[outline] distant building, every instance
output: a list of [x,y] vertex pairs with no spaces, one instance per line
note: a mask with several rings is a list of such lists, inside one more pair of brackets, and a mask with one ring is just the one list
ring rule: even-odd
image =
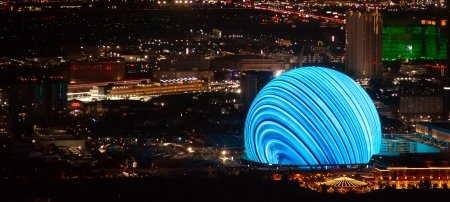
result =
[[243,35],[243,31],[240,29],[220,29],[214,28],[213,31],[213,37],[218,39],[221,38],[241,38],[245,35]]
[[447,120],[449,120],[450,122],[450,79],[446,79],[445,83],[444,81],[443,89],[444,103],[444,112],[445,112],[447,116]]
[[377,180],[386,182],[388,186],[395,186],[397,189],[419,187],[421,180],[429,180],[432,184],[436,184],[438,188],[443,188],[443,184],[450,184],[450,155],[447,153],[424,153],[422,154],[402,154],[398,156],[374,156],[372,159],[372,164],[375,168],[373,171],[374,176]]
[[439,19],[413,19],[407,18],[405,19],[390,19],[383,22],[383,52],[382,57],[384,61],[401,60],[445,60],[447,56],[447,49],[446,22]]
[[450,122],[423,122],[416,124],[416,132],[427,135],[431,136],[441,141],[446,141],[444,142],[450,143]]
[[[450,43],[448,43],[449,40],[450,42],[450,31],[447,31],[447,66],[446,72],[447,78],[450,78],[450,73],[448,69],[450,68]],[[447,4],[446,9],[447,7],[447,14],[446,25],[448,28],[447,24],[450,23],[450,6],[447,5],[449,5],[449,1],[447,0]]]
[[213,37],[217,39],[223,38],[222,37],[222,30],[221,30],[214,28],[213,31]]
[[37,82],[13,84],[10,89],[10,114],[12,121],[11,120],[13,134],[18,135],[22,137],[30,135],[31,129],[35,124],[46,126],[52,125],[57,119],[59,114],[63,113],[67,103],[67,83],[59,80],[52,80],[54,81]]
[[259,71],[265,71],[286,70],[290,69],[294,67],[298,66],[297,56],[287,55],[283,54],[263,55],[251,55],[243,54],[241,55],[229,55],[221,57],[214,57],[211,62],[211,69],[220,71],[228,69],[237,69],[241,71],[252,71],[250,70]]
[[301,63],[305,64],[305,66],[310,66],[314,64],[321,64],[319,65],[334,63],[344,63],[343,56],[342,54],[334,52],[331,49],[331,45],[325,45],[323,41],[318,41],[317,44],[306,43],[304,48],[303,49],[303,53],[300,53],[302,57],[301,58]]
[[256,59],[244,58],[246,59],[242,59],[240,63],[240,67],[241,71],[256,70],[264,71],[277,70],[283,70],[290,69],[290,64],[276,58],[260,58]]
[[206,70],[196,70],[186,71],[180,70],[182,71],[168,70],[167,71],[161,70],[157,70],[153,72],[153,80],[156,81],[173,79],[192,78],[192,77],[209,82],[213,81],[213,79],[214,75],[212,71]]
[[68,101],[67,106],[67,111],[73,115],[77,115],[81,113],[82,113],[84,104],[82,101],[75,99]]
[[135,100],[121,100],[117,101],[107,100],[103,100],[101,101],[86,103],[85,103],[83,107],[84,109],[87,114],[97,113],[101,114],[102,113],[111,112],[115,113],[124,112],[130,113],[141,112],[147,109],[148,108],[147,103],[141,101]]
[[117,61],[71,61],[70,64],[70,83],[86,83],[108,81],[117,81],[124,80],[126,71],[125,62]]
[[0,134],[4,135],[8,134],[15,138],[31,137],[33,127],[37,125],[44,126],[49,126],[55,123],[59,116],[63,113],[66,108],[67,102],[67,83],[63,76],[39,70],[31,70],[21,71],[13,68],[12,72],[2,72],[0,88]]
[[404,63],[400,65],[400,70],[399,72],[406,75],[411,76],[420,76],[428,74],[428,70],[427,69],[423,64],[418,64]]
[[382,49],[382,30],[383,24],[382,15],[377,11],[358,12],[356,11],[348,11],[346,14],[346,56],[345,61],[346,65],[346,73],[350,76],[356,79],[373,78],[378,78],[382,76],[383,71],[383,67],[381,59]]
[[378,101],[376,101],[375,104],[377,108],[378,114],[381,116],[391,119],[396,119],[397,117],[395,113],[394,112],[396,111],[396,107],[392,106],[393,105],[388,105],[382,102]]
[[124,59],[125,62],[139,62],[146,61],[148,60],[148,56],[144,56],[139,54],[122,54],[120,57]]
[[171,71],[188,71],[209,70],[210,64],[210,59],[204,56],[196,55],[169,55],[171,56],[167,56],[163,59],[159,60],[158,70],[166,71],[170,70]]
[[114,97],[118,97],[125,98],[135,96],[139,96],[164,95],[171,94],[188,93],[202,92],[206,90],[207,86],[205,82],[194,78],[185,78],[181,79],[163,80],[160,82],[144,83],[136,84],[108,85],[104,87],[99,87],[99,93],[102,92],[109,96]]
[[438,153],[442,151],[439,148],[419,142],[420,141],[415,141],[411,139],[406,139],[411,135],[409,134],[404,136],[401,134],[383,134],[382,137],[380,152],[381,155],[398,155],[404,153]]
[[426,65],[428,71],[428,75],[434,77],[443,77],[447,76],[447,71],[448,67],[446,65],[442,65],[436,64],[438,65],[433,65],[427,64],[429,65]]
[[0,138],[6,137],[10,135],[10,127],[9,110],[9,98],[8,87],[0,87]]
[[69,135],[66,139],[66,137],[59,138],[47,139],[42,138],[37,141],[40,145],[47,146],[52,144],[56,146],[57,147],[72,147],[82,149],[87,148],[85,147],[86,143],[86,140],[77,138],[69,139]]
[[409,119],[409,118],[413,118],[419,120],[431,120],[431,119],[439,116],[443,116],[444,111],[443,108],[443,96],[427,96],[404,96],[400,97],[400,101],[399,110],[400,115],[405,117]]
[[263,88],[263,87],[273,79],[273,72],[271,71],[245,71],[241,73],[241,92],[242,102],[244,106],[248,108],[251,104],[256,96]]
[[417,63],[411,62],[407,62],[409,63],[404,63],[400,65],[400,73],[410,76],[427,76],[437,78],[446,76],[446,72],[447,66],[442,64],[425,64],[418,62]]

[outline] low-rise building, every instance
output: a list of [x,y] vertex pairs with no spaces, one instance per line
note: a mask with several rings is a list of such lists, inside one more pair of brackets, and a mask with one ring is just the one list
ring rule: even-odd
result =
[[161,82],[156,82],[148,83],[115,85],[112,85],[110,89],[106,90],[106,94],[111,97],[120,97],[143,96],[159,95],[168,94],[172,94],[192,92],[202,92],[207,90],[207,86],[206,82],[199,80],[195,78],[184,78],[180,79],[161,80]]
[[373,157],[373,163],[374,167],[373,174],[378,181],[389,186],[394,186],[399,189],[406,188],[420,187],[422,182],[426,180],[430,182],[439,188],[450,184],[450,155],[447,153],[439,153],[431,154],[423,153],[421,154],[402,154],[398,156],[377,156]]
[[444,141],[448,143],[450,143],[450,122],[422,122],[417,124],[416,125],[416,132],[423,134],[425,134],[433,137],[439,140]]

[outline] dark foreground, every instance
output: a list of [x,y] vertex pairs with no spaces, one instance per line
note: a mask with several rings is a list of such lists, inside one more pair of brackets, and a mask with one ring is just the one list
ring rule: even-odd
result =
[[48,181],[43,180],[31,181],[1,181],[2,197],[1,201],[362,201],[366,202],[375,201],[381,202],[390,201],[448,201],[450,194],[450,190],[380,190],[365,194],[336,194],[320,193],[304,188],[300,188],[293,181],[272,181],[250,178],[238,178],[230,177],[209,179],[211,178],[185,177],[178,178],[158,177],[149,178],[126,178],[104,179],[79,179]]

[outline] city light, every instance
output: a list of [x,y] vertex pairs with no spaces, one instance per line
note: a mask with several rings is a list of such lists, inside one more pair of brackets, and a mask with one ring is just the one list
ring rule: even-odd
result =
[[82,1],[34,0],[19,1],[0,0],[0,178],[3,186],[2,199],[8,201],[216,201],[322,201],[349,199],[364,202],[397,200],[396,194],[406,201],[411,199],[437,201],[447,198],[450,181],[450,94],[448,27],[450,8],[445,1],[346,1],[154,0]]
[[279,76],[286,71],[283,70],[278,70],[274,72],[274,77],[278,77]]

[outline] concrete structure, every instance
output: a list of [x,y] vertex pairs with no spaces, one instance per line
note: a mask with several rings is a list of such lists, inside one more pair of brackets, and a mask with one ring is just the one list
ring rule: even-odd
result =
[[85,148],[86,140],[82,139],[54,139],[50,140],[48,139],[44,139],[42,140],[38,140],[38,144],[46,146],[47,145],[53,144],[57,147],[75,147],[80,149],[84,149]]
[[9,116],[9,94],[7,93],[8,89],[8,87],[0,87],[0,138],[2,138],[8,136],[10,133],[10,120],[8,114]]
[[241,73],[241,94],[242,102],[245,107],[250,107],[251,104],[258,93],[262,90],[264,86],[272,80],[273,76],[273,72],[271,71],[245,71]]
[[157,70],[153,72],[153,79],[156,81],[174,79],[190,78],[194,77],[208,82],[214,81],[213,80],[214,75],[212,71],[206,70],[198,70],[200,71],[194,70],[190,70],[192,71],[186,70],[177,71],[173,70]]
[[298,66],[297,56],[288,55],[282,54],[260,55],[254,55],[250,54],[248,55],[245,54],[241,55],[230,55],[218,57],[214,57],[211,61],[211,70],[217,70],[236,69],[242,71],[252,71],[250,70],[259,71],[265,71],[286,70],[290,69],[294,67]]
[[192,92],[201,92],[206,91],[207,87],[206,83],[202,81],[195,78],[185,78],[183,79],[166,80],[162,80],[162,82],[148,83],[137,84],[125,85],[127,84],[121,85],[112,85],[110,90],[106,90],[106,95],[113,97],[121,97],[142,96],[172,94]]
[[345,61],[346,65],[346,74],[356,79],[373,78],[378,78],[382,76],[383,69],[382,60],[382,28],[383,26],[382,15],[377,11],[358,12],[354,11],[348,11],[346,14],[346,57]]
[[437,154],[402,154],[398,156],[375,156],[372,160],[375,168],[373,172],[375,177],[379,181],[384,182],[389,186],[394,186],[399,189],[406,188],[419,187],[422,180],[429,180],[432,184],[436,184],[438,188],[442,188],[444,184],[450,184],[450,169],[449,165],[450,159],[450,155],[443,153],[439,153]]
[[46,126],[54,124],[58,118],[65,110],[67,102],[67,84],[63,79],[55,78],[38,78],[40,79],[22,77],[23,80],[6,86],[9,102],[7,105],[8,109],[8,121],[10,133],[17,138],[27,137],[31,136],[33,125]]
[[164,57],[164,59],[159,60],[159,63],[158,70],[168,71],[166,70],[175,71],[190,71],[205,70],[209,70],[210,64],[210,59],[204,56],[198,55],[171,55]]
[[262,71],[275,70],[285,70],[290,69],[290,64],[276,58],[258,58],[260,59],[245,58],[240,61],[240,67],[241,71],[256,70]]
[[444,113],[443,106],[443,96],[401,96],[400,99],[399,112],[401,116],[405,116],[409,119],[424,120],[428,120],[436,116],[440,116]]
[[415,134],[383,134],[382,137],[380,152],[380,155],[398,155],[404,153],[438,153],[442,151],[434,145],[430,145],[431,143],[426,141],[429,139],[424,139],[419,137],[419,135],[412,137]]
[[447,49],[446,22],[436,16],[438,18],[417,18],[413,19],[409,18],[403,18],[396,19],[390,18],[384,21],[383,30],[383,53],[382,57],[384,61],[403,60],[407,60],[411,61],[418,60],[443,60],[447,58]]
[[101,101],[93,102],[89,103],[85,103],[83,106],[85,113],[90,114],[100,114],[109,112],[116,113],[124,112],[129,113],[143,112],[142,111],[146,110],[147,104],[147,103],[141,101],[135,100],[103,100]]
[[447,120],[449,120],[450,122],[450,79],[447,79],[444,84],[443,91],[443,100],[445,104],[444,105],[444,112],[447,116]]
[[125,66],[125,62],[117,61],[71,61],[70,64],[70,83],[86,83],[108,81],[119,81],[125,79],[125,74],[126,70]]
[[67,83],[64,77],[61,73],[62,69],[54,68],[18,68],[13,67],[4,69],[0,73],[0,137],[5,136],[9,136],[13,138],[29,137],[31,136],[34,125],[41,126],[48,126],[54,124],[58,118],[62,114],[66,107],[67,101]]
[[[447,78],[450,78],[449,71],[448,69],[450,68],[450,43],[448,43],[449,40],[450,42],[450,31],[447,30],[447,66],[449,68],[446,68],[446,72]],[[450,21],[450,9],[449,2],[450,4],[449,0],[446,1],[447,5],[446,7],[447,9],[447,21],[445,22],[447,22],[446,26]]]
[[416,125],[416,132],[427,135],[431,136],[439,140],[444,141],[450,143],[450,122],[422,122],[417,124]]

